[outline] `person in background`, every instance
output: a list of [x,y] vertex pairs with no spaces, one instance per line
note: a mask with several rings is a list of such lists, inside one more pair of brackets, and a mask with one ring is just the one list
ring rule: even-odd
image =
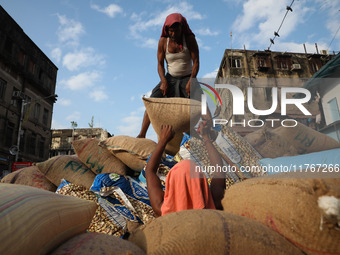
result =
[[[157,57],[158,63],[157,68],[160,79],[160,83],[153,89],[150,97],[154,97],[158,98],[165,97],[177,97],[190,98],[191,78],[196,78],[199,70],[199,48],[194,34],[191,30],[187,22],[186,18],[179,13],[174,13],[169,15],[168,15],[163,26],[161,37],[158,44]],[[150,125],[150,120],[146,111],[145,111],[141,129],[137,137],[140,138],[145,138],[148,129]],[[165,61],[167,64],[167,73],[165,70]]]
[[[167,176],[165,184],[165,192],[163,192],[160,179],[157,175],[157,171],[166,145],[174,136],[174,132],[171,125],[161,125],[161,132],[157,146],[151,155],[146,166],[145,174],[150,202],[156,217],[162,216],[173,212],[191,209],[223,209],[221,202],[225,191],[225,173],[216,171],[212,179],[210,188],[203,172],[197,171],[195,163],[190,160],[183,160],[172,167]],[[222,160],[220,155],[212,143],[208,131],[208,127],[201,121],[199,127],[200,133],[208,152],[209,158],[212,166],[222,166]]]

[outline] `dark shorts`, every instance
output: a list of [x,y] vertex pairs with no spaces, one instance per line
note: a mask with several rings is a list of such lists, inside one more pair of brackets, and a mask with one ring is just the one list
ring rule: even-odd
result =
[[[150,97],[158,98],[169,97],[176,97],[189,98],[187,93],[186,92],[186,86],[188,82],[190,79],[190,75],[182,77],[174,77],[167,73],[165,77],[167,81],[168,85],[167,93],[164,97],[160,88],[161,82],[153,89]],[[191,89],[191,94],[190,98],[194,98],[195,99],[200,100],[200,96],[202,92],[200,89],[196,91],[196,90]],[[193,87],[193,82],[191,85],[192,89]],[[195,93],[192,92],[194,91]]]

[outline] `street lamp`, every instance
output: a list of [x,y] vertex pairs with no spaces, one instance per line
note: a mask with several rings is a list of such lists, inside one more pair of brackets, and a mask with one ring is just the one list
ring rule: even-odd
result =
[[[20,147],[21,133],[22,125],[24,117],[24,107],[29,104],[35,102],[40,101],[40,100],[49,98],[54,97],[54,102],[56,101],[58,96],[57,94],[53,94],[46,97],[44,97],[38,98],[32,101],[28,100],[25,94],[21,92],[18,96],[21,100],[21,105],[20,118],[19,123],[17,140],[15,157],[15,162],[19,161],[18,160],[19,155],[20,151]],[[13,148],[12,149],[13,151]]]

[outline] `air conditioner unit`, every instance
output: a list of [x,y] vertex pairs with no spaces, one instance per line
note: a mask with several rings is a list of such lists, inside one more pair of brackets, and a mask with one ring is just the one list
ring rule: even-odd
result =
[[329,51],[327,50],[322,50],[319,52],[323,55],[329,55]]
[[299,64],[292,64],[291,71],[296,70],[301,70],[301,65]]

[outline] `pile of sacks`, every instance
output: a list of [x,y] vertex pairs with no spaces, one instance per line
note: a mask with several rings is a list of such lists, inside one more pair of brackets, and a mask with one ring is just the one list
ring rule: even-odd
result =
[[[265,154],[266,142],[272,146],[271,153],[277,152],[272,137],[278,137],[278,133],[272,136],[259,131],[256,137],[244,139],[224,125],[219,131],[214,145],[221,155],[225,165],[233,166],[234,170],[226,173],[227,188],[223,201],[224,211],[210,210],[191,210],[173,213],[155,219],[147,194],[145,176],[145,163],[157,144],[151,140],[122,136],[115,136],[102,141],[94,139],[77,140],[73,144],[76,155],[57,156],[5,176],[0,182],[0,223],[4,230],[0,234],[1,241],[0,254],[172,254],[340,254],[340,200],[340,179],[330,179],[302,178],[294,173],[285,174],[285,178],[275,178],[260,169],[264,159],[276,159],[284,154],[270,156]],[[198,103],[183,98],[157,99],[143,99],[154,129],[158,132],[160,124],[173,124],[177,136],[168,146],[157,173],[161,179],[164,189],[166,175],[174,164],[183,159],[190,159],[203,168],[210,164],[205,148],[199,136],[189,136],[190,118],[198,121],[201,109]],[[284,156],[296,156],[300,153],[319,152],[313,146],[322,145],[323,150],[338,148],[338,144],[317,132],[318,137],[310,136],[311,131],[303,126],[298,126],[297,133],[291,132],[285,135],[283,140],[292,148],[296,148],[294,155],[288,154]],[[241,170],[252,166],[259,171],[245,172]],[[214,173],[206,170],[206,177],[210,180]]]

